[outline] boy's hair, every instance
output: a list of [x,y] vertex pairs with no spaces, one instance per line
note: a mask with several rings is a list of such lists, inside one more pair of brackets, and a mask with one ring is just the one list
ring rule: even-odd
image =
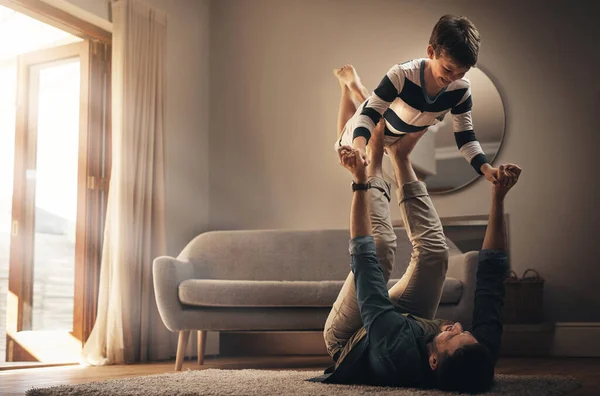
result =
[[432,32],[429,43],[433,48],[437,58],[443,53],[450,56],[453,60],[461,66],[469,68],[476,65],[477,61],[480,42],[480,36],[478,30],[470,20],[463,16],[457,16],[448,14],[441,17],[435,26]]
[[436,384],[439,389],[446,391],[454,391],[470,393],[479,393],[488,391],[492,387],[494,380],[494,364],[491,355],[484,345],[477,343],[464,346],[458,349],[451,355],[445,354],[440,357],[437,369],[435,370]]

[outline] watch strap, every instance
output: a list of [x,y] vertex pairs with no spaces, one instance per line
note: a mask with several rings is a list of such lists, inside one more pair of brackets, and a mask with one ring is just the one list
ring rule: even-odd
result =
[[364,183],[357,183],[353,181],[352,184],[352,191],[365,190],[367,190],[371,188],[371,184],[370,182]]

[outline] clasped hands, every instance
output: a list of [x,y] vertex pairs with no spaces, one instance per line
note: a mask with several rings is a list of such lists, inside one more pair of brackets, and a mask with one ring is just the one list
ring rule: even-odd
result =
[[338,149],[338,153],[340,164],[348,170],[353,176],[356,183],[362,184],[367,182],[367,175],[365,161],[363,160],[363,156],[360,150],[352,147],[348,145],[344,145]]

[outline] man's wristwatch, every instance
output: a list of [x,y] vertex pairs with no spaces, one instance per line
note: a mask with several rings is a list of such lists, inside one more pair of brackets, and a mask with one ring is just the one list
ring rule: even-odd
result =
[[352,182],[352,191],[365,190],[367,190],[371,188],[371,186],[370,182],[364,183],[357,183],[353,181]]

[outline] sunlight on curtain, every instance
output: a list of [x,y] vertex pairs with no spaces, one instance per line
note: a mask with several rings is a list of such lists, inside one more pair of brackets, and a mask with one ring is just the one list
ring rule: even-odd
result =
[[164,188],[164,156],[163,139],[165,63],[166,49],[166,14],[151,7],[138,0],[119,0],[112,3],[113,17],[112,141],[113,159],[101,269],[97,320],[82,353],[84,363],[97,365],[140,361],[169,356],[172,349],[171,334],[164,326],[157,311],[152,280],[152,259],[165,253]]

